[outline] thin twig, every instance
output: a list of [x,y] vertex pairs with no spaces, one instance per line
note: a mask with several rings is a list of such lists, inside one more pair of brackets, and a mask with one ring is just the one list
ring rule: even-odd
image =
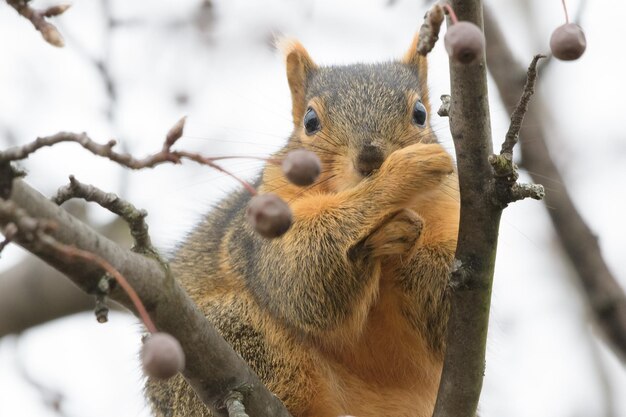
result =
[[545,191],[542,185],[532,184],[517,183],[519,176],[517,171],[517,167],[513,161],[513,148],[518,143],[519,133],[523,123],[524,117],[528,110],[530,100],[535,90],[535,86],[537,78],[537,64],[539,60],[546,57],[539,54],[534,56],[528,68],[525,85],[521,96],[511,116],[511,122],[500,151],[499,155],[489,155],[489,161],[493,168],[496,180],[495,185],[495,192],[497,196],[497,201],[505,207],[510,203],[527,198],[532,198],[538,200],[544,199]]
[[29,0],[6,0],[8,4],[12,7],[21,15],[32,23],[36,30],[38,30],[46,41],[53,46],[62,47],[65,45],[62,37],[57,28],[46,20],[46,18],[57,16],[65,12],[71,6],[67,4],[52,6],[43,10],[35,10],[28,5]]
[[444,11],[442,7],[439,3],[435,3],[425,15],[423,24],[420,26],[419,33],[419,38],[417,48],[419,54],[426,56],[434,47],[438,39],[441,26],[444,20]]
[[65,395],[56,389],[51,388],[36,380],[27,369],[24,361],[19,351],[19,338],[15,338],[14,354],[15,358],[14,363],[16,368],[23,380],[29,384],[32,388],[38,392],[44,404],[53,412],[60,417],[67,416],[67,415],[63,410],[63,404],[65,400]]
[[517,144],[520,131],[524,117],[528,110],[528,106],[531,98],[535,91],[535,87],[537,76],[537,64],[539,60],[546,57],[545,55],[537,54],[533,58],[528,68],[527,73],[526,81],[523,92],[515,109],[511,115],[511,122],[508,130],[506,134],[505,139],[500,152],[501,155],[506,153],[511,154],[513,153],[513,147]]
[[142,159],[138,159],[127,153],[117,153],[113,149],[117,143],[114,139],[103,145],[94,141],[85,133],[60,132],[52,136],[40,137],[34,141],[23,146],[10,148],[0,153],[0,163],[24,159],[41,148],[51,146],[63,142],[75,142],[95,155],[107,158],[123,166],[136,170],[155,167],[165,163],[172,163],[179,164],[184,159],[188,159],[217,170],[233,178],[243,185],[245,189],[253,195],[257,194],[254,187],[228,170],[215,163],[215,161],[226,159],[231,157],[206,157],[197,153],[182,151],[172,151],[171,146],[182,136],[185,118],[177,122],[167,135],[161,150]]
[[243,394],[237,391],[233,391],[226,400],[225,402],[228,414],[228,417],[249,417],[246,412],[245,407],[243,403],[244,398]]
[[531,198],[537,200],[543,200],[545,196],[545,190],[543,186],[539,184],[514,183],[511,188],[510,202],[514,202],[528,198]]
[[170,162],[179,163],[179,158],[167,152],[159,152],[142,159],[137,159],[129,154],[116,152],[112,150],[116,144],[116,140],[111,140],[106,144],[102,145],[94,141],[85,133],[58,132],[60,133],[45,137],[40,137],[28,144],[18,147],[10,148],[0,153],[0,162],[20,160],[26,158],[31,154],[44,147],[52,146],[58,143],[65,142],[73,142],[77,143],[95,155],[107,158],[119,164],[135,170],[146,168],[151,168],[166,162]]
[[450,95],[446,94],[440,96],[441,101],[441,105],[437,112],[440,117],[449,117],[451,99]]
[[134,241],[134,245],[133,250],[142,253],[149,253],[157,256],[157,251],[152,245],[145,219],[147,215],[147,211],[138,209],[129,202],[112,193],[107,193],[92,185],[80,183],[72,174],[69,178],[71,183],[58,189],[56,196],[52,198],[52,201],[59,205],[72,198],[79,198],[96,203],[124,219],[128,225]]

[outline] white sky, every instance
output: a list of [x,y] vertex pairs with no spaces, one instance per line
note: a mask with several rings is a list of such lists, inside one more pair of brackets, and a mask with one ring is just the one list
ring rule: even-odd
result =
[[[6,147],[3,131],[10,131],[20,144],[61,130],[86,131],[99,142],[115,136],[138,157],[158,149],[168,128],[184,114],[189,116],[185,135],[177,146],[212,154],[267,155],[282,144],[290,131],[290,100],[281,58],[268,44],[280,32],[300,39],[318,63],[372,62],[402,56],[426,9],[419,1],[399,0],[390,8],[385,0],[368,1],[216,0],[216,18],[209,31],[170,23],[188,19],[200,2],[192,0],[113,1],[115,17],[141,20],[141,25],[117,29],[113,36],[105,36],[99,0],[80,0],[57,22],[68,43],[64,50],[48,46],[26,21],[0,1],[0,147]],[[626,416],[626,373],[622,365],[596,340],[584,301],[554,237],[542,204],[526,200],[509,207],[503,216],[495,281],[485,383],[480,416],[541,417],[608,416],[607,400],[617,416]],[[555,62],[539,77],[553,114],[552,149],[580,209],[598,236],[607,261],[621,282],[626,285],[626,259],[623,255],[625,221],[626,139],[622,123],[626,60],[619,42],[626,37],[626,28],[618,19],[626,10],[623,2],[588,1],[583,19],[589,47],[582,59],[574,63]],[[89,313],[36,328],[19,338],[0,340],[0,416],[55,416],[17,371],[18,357],[35,380],[61,391],[65,397],[64,416],[148,416],[141,398],[141,377],[135,357],[140,341],[135,319],[117,314],[105,325],[98,325]],[[31,184],[48,194],[67,181],[68,174],[130,198],[135,205],[148,209],[152,240],[168,252],[209,206],[237,184],[203,167],[190,165],[127,173],[108,162],[93,157],[70,143],[39,152],[26,163]],[[546,51],[551,28],[563,23],[560,0],[527,1],[521,9],[514,0],[492,1],[519,58],[527,64],[534,53]],[[110,51],[111,72],[120,93],[113,122],[104,117],[108,101],[99,76],[84,55],[102,56],[107,47]],[[448,91],[447,58],[440,44],[431,56],[430,81],[433,99]],[[492,105],[493,140],[499,145],[506,130],[508,114],[493,96]],[[245,177],[253,177],[260,164],[244,160],[227,165]],[[432,117],[443,144],[452,151],[446,120]],[[10,247],[0,260],[0,271],[21,259],[21,251]],[[93,221],[102,223],[111,217],[96,210]],[[189,95],[188,104],[176,104],[175,96]],[[571,15],[575,15],[579,1],[569,1]]]

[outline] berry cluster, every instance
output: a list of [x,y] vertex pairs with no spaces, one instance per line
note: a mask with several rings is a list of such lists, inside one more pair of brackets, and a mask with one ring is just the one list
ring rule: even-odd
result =
[[485,47],[485,39],[483,33],[479,27],[473,23],[466,21],[458,21],[457,17],[450,5],[446,4],[444,7],[452,22],[444,37],[444,45],[449,56],[455,61],[461,64],[470,64],[476,61],[483,56]]

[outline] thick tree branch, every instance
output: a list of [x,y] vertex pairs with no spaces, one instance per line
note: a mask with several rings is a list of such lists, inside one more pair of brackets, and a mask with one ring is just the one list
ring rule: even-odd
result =
[[[103,271],[92,263],[61,256],[49,245],[43,245],[34,238],[31,230],[34,222],[47,222],[50,236],[59,242],[93,253],[106,260],[129,280],[141,298],[158,328],[171,334],[178,339],[185,351],[187,366],[183,374],[205,404],[218,416],[226,416],[226,411],[223,407],[224,401],[235,391],[243,391],[245,395],[245,406],[252,416],[290,416],[279,400],[266,389],[255,374],[217,332],[193,303],[163,265],[152,259],[123,249],[94,231],[48,200],[21,180],[14,180],[9,200],[0,199],[0,225],[16,224],[19,230],[13,241],[22,246],[64,273],[85,291],[89,293],[95,292]],[[129,300],[117,287],[111,291],[111,297],[132,310]]]
[[[463,65],[450,60],[451,88],[450,125],[456,151],[461,199],[461,207],[459,237],[456,255],[457,267],[452,274],[451,313],[448,325],[444,366],[434,413],[435,417],[471,417],[475,415],[482,386],[491,291],[501,209],[492,203],[493,173],[488,159],[492,152],[491,132],[485,64],[483,57],[473,64]],[[459,19],[473,22],[482,28],[482,2],[478,0],[467,1],[455,0],[450,2]]]
[[[546,140],[546,115],[549,111],[549,106],[543,101],[539,91],[536,101],[527,114],[528,123],[523,126],[520,133],[523,166],[535,180],[549,181],[551,190],[545,200],[547,206],[551,208],[548,213],[557,232],[558,237],[575,269],[585,292],[596,321],[609,344],[622,361],[626,361],[626,295],[609,269],[601,254],[597,239],[576,209],[560,174],[550,155]],[[488,8],[485,12],[488,64],[505,106],[513,107],[517,100],[514,91],[523,85],[524,69],[515,59],[506,43],[493,14]],[[533,140],[523,140],[528,137]]]
[[[486,341],[498,236],[499,223],[502,211],[510,202],[527,197],[540,197],[543,190],[541,186],[518,184],[516,171],[512,159],[513,142],[528,106],[535,79],[535,69],[538,58],[534,59],[528,74],[528,83],[519,104],[511,117],[511,126],[504,142],[502,155],[492,155],[492,147],[485,56],[470,64],[461,64],[450,58],[451,88],[450,125],[456,151],[461,203],[459,232],[455,264],[451,276],[451,308],[446,341],[446,352],[439,390],[434,412],[434,417],[475,417],[484,375]],[[478,0],[467,1],[455,0],[450,2],[459,20],[472,22],[482,29],[482,2]],[[493,167],[498,166],[499,158],[508,163],[509,175],[504,178]]]
[[[35,256],[28,256],[15,266],[3,272],[0,281],[0,337],[13,333],[19,333],[29,328],[69,315],[94,309],[94,299],[79,288],[63,275]],[[118,217],[113,221],[97,229],[98,232],[124,247],[129,247],[131,243],[127,224]],[[87,213],[87,204],[83,202],[67,202],[63,208],[82,221],[86,221]],[[123,309],[119,304],[109,301],[108,305],[118,311]]]

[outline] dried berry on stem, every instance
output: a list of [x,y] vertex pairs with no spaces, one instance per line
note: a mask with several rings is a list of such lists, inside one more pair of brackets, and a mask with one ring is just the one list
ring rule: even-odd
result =
[[551,35],[550,44],[550,48],[554,57],[558,59],[566,61],[575,60],[582,56],[586,49],[586,37],[581,27],[574,23],[570,23],[566,4],[564,0],[562,0],[566,23],[556,28]]
[[185,358],[184,353],[180,344],[174,337],[166,333],[158,332],[151,335],[146,339],[141,351],[142,366],[146,375],[159,379],[168,379],[183,371],[185,364]]
[[301,186],[307,186],[313,184],[321,172],[321,163],[319,158],[315,153],[302,149],[289,152],[282,163],[282,169],[286,177],[294,184]]
[[556,28],[553,32],[550,41],[550,46],[553,56],[561,60],[568,61],[575,60],[581,57],[586,49],[586,37],[581,27],[574,23],[567,23]]
[[449,56],[456,62],[466,65],[472,64],[484,55],[485,45],[485,41],[483,33],[480,28],[473,23],[466,21],[458,21],[455,13],[451,6],[447,4],[443,7],[449,15],[452,22],[448,27],[444,40],[444,45]]
[[290,228],[292,221],[292,214],[288,205],[274,193],[268,193],[253,197],[250,201],[246,212],[246,216],[249,222],[260,235],[267,238],[275,238],[281,236]]

